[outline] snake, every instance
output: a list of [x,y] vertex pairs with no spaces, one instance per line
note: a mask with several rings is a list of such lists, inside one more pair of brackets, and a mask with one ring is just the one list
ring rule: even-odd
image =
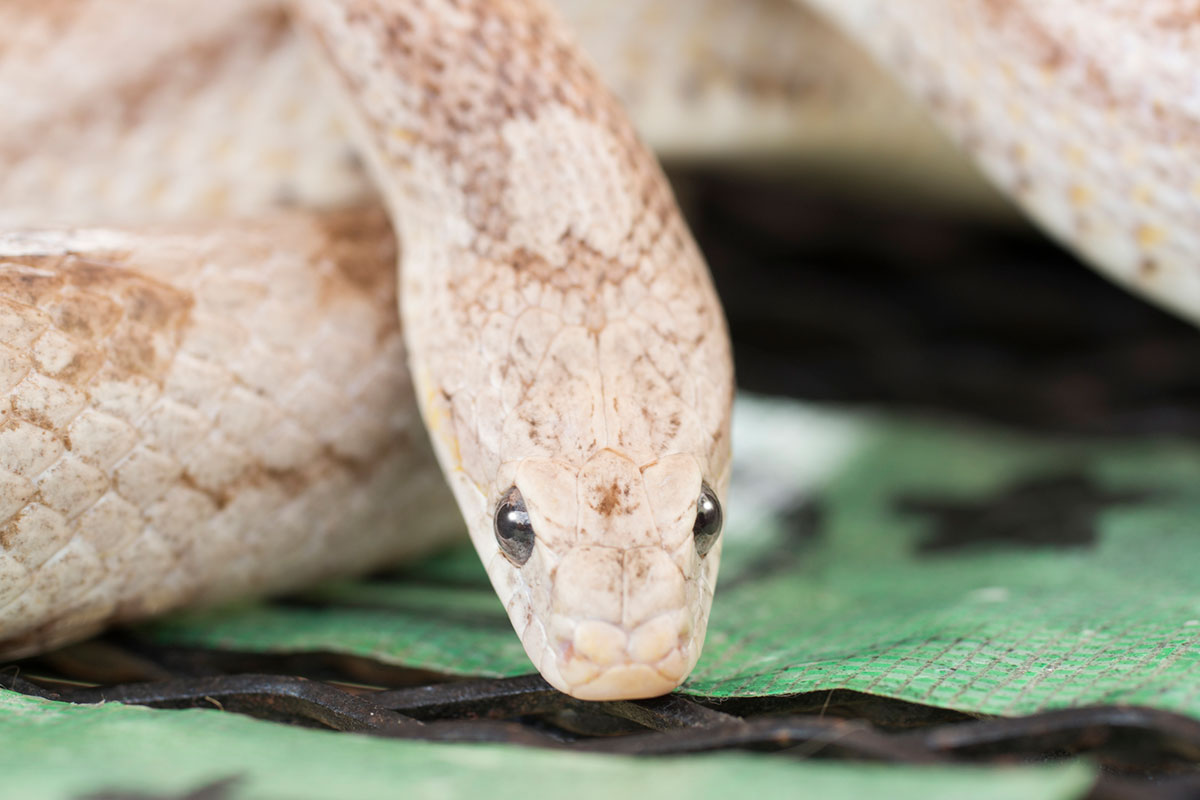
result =
[[[1111,278],[1187,317],[1200,319],[1200,84],[1196,83],[1200,2],[1181,0],[1034,3],[1030,0],[806,0],[596,3],[572,0],[337,0],[166,2],[160,0],[9,0],[0,18],[0,418],[0,655],[25,656],[173,609],[289,590],[428,553],[464,526],[532,664],[553,687],[586,701],[656,697],[681,686],[700,658],[716,584],[731,466],[732,352],[717,293],[646,136],[665,149],[770,151],[801,142],[814,153],[851,151],[862,172],[907,171],[914,197],[933,184],[976,186],[964,161],[926,143],[947,135],[1033,221]],[[942,130],[890,100],[863,113],[842,102],[882,71],[896,77]],[[888,128],[917,131],[915,146],[886,149]]]

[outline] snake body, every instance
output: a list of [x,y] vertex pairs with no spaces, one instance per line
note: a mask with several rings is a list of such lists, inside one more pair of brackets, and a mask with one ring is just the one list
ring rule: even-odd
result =
[[[436,456],[489,575],[533,663],[553,685],[585,700],[655,696],[679,685],[700,656],[722,541],[700,523],[726,499],[733,373],[723,318],[705,268],[655,161],[556,13],[533,0],[307,0],[290,4],[217,0],[205,4],[99,1],[0,8],[0,28],[16,32],[0,51],[0,97],[11,111],[0,133],[0,218],[6,226],[114,224],[0,233],[0,650],[21,655],[80,637],[102,626],[190,604],[289,588],[419,553],[454,527],[432,460]],[[814,2],[903,79],[990,174],[1048,228],[1108,272],[1186,313],[1200,315],[1196,265],[1200,209],[1194,3],[939,3]],[[705,14],[746,15],[751,4],[704,0]],[[398,282],[388,220],[402,243]],[[169,180],[141,165],[174,164]],[[106,165],[62,173],[72,160]],[[71,69],[85,51],[96,68]],[[281,90],[301,83],[303,103]]]

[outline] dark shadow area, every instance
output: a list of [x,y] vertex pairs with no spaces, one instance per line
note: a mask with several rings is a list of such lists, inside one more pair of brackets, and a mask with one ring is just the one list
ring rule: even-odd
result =
[[1007,486],[989,496],[966,501],[935,497],[917,496],[900,497],[894,505],[898,511],[926,518],[932,531],[918,546],[921,553],[945,553],[988,546],[995,547],[1039,548],[1091,547],[1096,542],[1098,515],[1107,508],[1144,503],[1156,495],[1149,491],[1113,491],[1100,486],[1085,474],[1063,474],[1033,478]]
[[955,216],[945,210],[832,194],[828,188],[807,188],[801,180],[734,177],[709,171],[676,169],[671,174],[697,238],[708,259],[725,306],[733,337],[740,386],[753,391],[816,400],[952,414],[1042,430],[1102,434],[1173,434],[1200,437],[1200,331],[1110,283],[1030,228]]

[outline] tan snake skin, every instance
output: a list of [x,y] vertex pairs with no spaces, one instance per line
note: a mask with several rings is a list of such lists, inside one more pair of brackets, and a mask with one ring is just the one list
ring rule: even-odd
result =
[[[533,663],[554,686],[589,700],[652,696],[678,686],[700,655],[721,545],[701,557],[691,534],[702,484],[725,499],[732,377],[724,324],[705,269],[654,161],[557,18],[537,3],[512,0],[314,0],[293,6],[240,0],[62,0],[0,7],[0,176],[0,307],[0,650],[28,654],[118,622],[184,605],[282,589],[414,555],[456,528],[414,409],[395,309],[394,245],[371,186],[382,194],[403,245],[399,298],[416,399],[471,536]],[[1200,220],[1194,3],[837,2],[814,2],[906,81],[989,173],[1045,225],[1103,269],[1184,312],[1200,317]],[[682,154],[800,142],[812,152],[833,153],[813,114],[790,117],[791,105],[821,106],[860,78],[807,94],[788,78],[809,61],[786,50],[788,24],[808,32],[812,20],[784,4],[703,0],[672,24],[664,0],[644,0],[602,15],[640,32],[614,48],[588,6],[564,1],[564,8],[652,138]],[[531,558],[519,568],[497,546],[492,514],[512,486],[522,494],[537,538]],[[934,144],[882,150],[888,159],[940,160]],[[663,120],[668,97],[682,97],[678,117],[702,133],[684,137]],[[19,232],[16,227],[98,223],[109,227]],[[852,55],[838,55],[847,76],[871,71]],[[630,81],[649,62],[665,84]],[[704,29],[726,32],[715,47],[695,46]],[[736,62],[736,39],[754,43],[745,63]],[[934,140],[914,115],[914,142]],[[842,135],[863,153],[872,139]]]
[[414,409],[395,314],[394,252],[382,212],[369,210],[321,216],[300,213],[246,223],[127,231],[93,230],[0,235],[0,597],[5,652],[18,656],[86,635],[107,622],[133,619],[191,602],[212,602],[249,593],[281,590],[425,551],[455,527]]
[[809,4],[820,8],[901,77],[990,178],[1042,226],[1112,278],[1195,321],[1200,320],[1200,36],[1200,1],[1174,0],[1037,3],[999,0],[960,2],[814,0]]

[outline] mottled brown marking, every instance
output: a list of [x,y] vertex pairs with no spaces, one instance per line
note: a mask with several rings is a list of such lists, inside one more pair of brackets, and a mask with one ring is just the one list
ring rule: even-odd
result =
[[1051,71],[1058,71],[1068,60],[1068,54],[1066,49],[1026,13],[1021,3],[1010,0],[981,0],[981,5],[991,26],[1000,27],[1008,25],[1019,26],[1028,41],[1034,45],[1038,52],[1036,60],[1042,68]]
[[544,438],[541,433],[541,423],[542,421],[532,416],[526,411],[522,410],[517,418],[527,426],[527,435],[531,443],[538,447],[542,446],[546,443]]
[[1154,17],[1152,21],[1154,25],[1171,34],[1176,34],[1196,26],[1200,25],[1200,7],[1194,4],[1190,7],[1177,8],[1165,7],[1160,14]]
[[85,338],[95,338],[109,333],[122,317],[122,309],[118,303],[100,294],[82,292],[72,288],[68,288],[48,302],[45,307],[57,327],[69,335]]
[[24,304],[36,306],[40,304],[48,297],[60,290],[64,281],[61,276],[53,272],[58,259],[26,258],[28,259],[11,259],[0,262],[0,294],[8,298]]
[[334,212],[320,217],[320,230],[325,240],[320,256],[328,258],[340,276],[362,292],[373,293],[385,287],[394,296],[394,272],[398,249],[390,222],[382,208],[375,205]]
[[56,427],[52,419],[45,413],[37,409],[20,405],[15,402],[13,404],[13,410],[17,419],[48,431],[54,432]]
[[635,565],[632,573],[628,575],[628,582],[633,585],[637,585],[645,582],[650,570],[650,564],[644,559],[639,558],[635,560]]
[[563,291],[579,287],[590,293],[595,292],[605,283],[617,284],[636,269],[636,264],[623,263],[615,257],[599,252],[578,236],[566,234],[560,240],[565,249],[573,255],[569,264],[564,266],[551,265],[544,257],[523,247],[514,247],[505,255],[505,261],[519,274],[530,278],[537,282]]
[[[21,13],[35,13],[40,23],[48,28],[54,37],[64,33],[77,23],[79,11],[79,0],[25,0],[26,9]],[[13,45],[6,36],[0,39],[0,54],[4,53],[6,49],[5,45]],[[33,12],[28,10],[29,5],[33,7]],[[10,4],[14,1],[9,0]]]
[[58,269],[69,284],[81,290],[107,290],[123,287],[129,279],[130,274],[122,270],[121,263],[127,263],[128,254],[115,254],[112,259],[99,260],[95,254],[84,257],[73,253],[66,256]]
[[[154,106],[161,95],[184,96],[198,92],[218,65],[227,59],[234,48],[243,47],[248,39],[261,52],[269,52],[286,41],[290,28],[290,21],[286,9],[260,5],[255,8],[248,5],[248,13],[238,19],[238,35],[230,35],[228,31],[217,32],[211,40],[196,41],[187,50],[172,53],[161,63],[87,104],[64,107],[59,116],[41,120],[37,131],[16,128],[0,129],[0,151],[9,150],[7,161],[15,161],[12,155],[27,151],[29,141],[47,138],[48,131],[85,129],[97,118],[110,118],[115,110],[120,116],[121,124],[134,129],[146,115],[146,109]],[[39,4],[38,15],[44,13]]]
[[225,508],[240,494],[248,489],[271,487],[281,489],[285,496],[298,497],[329,473],[343,470],[361,480],[367,480],[383,460],[396,450],[410,445],[410,438],[406,436],[383,441],[375,452],[364,458],[350,458],[338,453],[327,444],[303,467],[288,469],[270,467],[258,462],[248,464],[237,476],[231,476],[226,486],[219,488],[205,487],[198,482],[195,476],[184,470],[177,479],[177,483],[208,498],[218,510]]
[[84,384],[100,370],[105,360],[104,354],[95,347],[87,346],[80,346],[69,362],[59,370],[52,372],[47,372],[51,377],[73,385],[80,386]]
[[[1098,108],[1136,107],[1144,105],[1144,95],[1130,96],[1110,78],[1110,67],[1105,62],[1112,54],[1069,48],[1041,23],[1031,11],[1029,0],[977,0],[986,14],[992,28],[1005,32],[1036,53],[1035,60],[1046,71],[1063,71],[1068,65],[1072,66],[1079,92]],[[1174,142],[1200,142],[1200,125],[1188,110],[1168,103],[1159,107],[1159,113],[1152,113],[1144,124],[1139,124],[1139,135],[1151,140]],[[1182,16],[1177,34],[1198,23],[1198,14],[1185,12],[1181,14],[1167,13],[1162,16],[1169,20]]]
[[619,484],[614,480],[609,486],[600,490],[601,494],[599,502],[595,506],[598,513],[602,516],[610,516],[619,506],[621,495]]
[[175,324],[188,313],[194,301],[190,296],[181,294],[178,290],[160,285],[138,283],[128,287],[122,293],[126,302],[126,313],[129,319],[138,324],[153,328],[166,327]]
[[204,496],[219,510],[224,508],[230,501],[233,495],[226,491],[220,491],[202,486],[188,471],[184,470],[179,475],[176,480],[177,485],[195,492]]
[[597,498],[594,506],[599,516],[611,516],[615,514],[628,515],[634,512],[638,506],[630,504],[632,494],[629,486],[614,479],[608,486],[598,486],[594,489]]
[[[0,528],[0,546],[7,550],[11,550],[17,540],[18,532],[18,524],[25,515],[24,509],[10,518],[10,520],[7,524]],[[0,430],[3,430],[3,423],[0,421]]]
[[[130,267],[69,256],[60,267],[61,275],[71,287],[81,291],[107,294],[115,304],[119,304],[121,312],[128,320],[153,328],[177,326],[188,317],[195,300],[189,293],[145,275]],[[75,323],[89,326],[96,321],[106,321],[112,314],[111,309],[101,309],[101,320],[89,319],[82,323],[80,315],[87,312],[77,302],[68,312],[75,315]]]
[[189,293],[151,278],[133,269],[95,260],[71,256],[54,262],[49,269],[41,262],[38,273],[0,270],[0,294],[44,308],[58,328],[76,341],[77,349],[70,362],[52,377],[81,385],[99,372],[106,362],[119,371],[161,377],[169,367],[169,361],[182,330],[189,318],[195,300]]
[[119,331],[108,340],[106,349],[110,363],[122,372],[158,377],[169,367],[170,354],[164,353],[161,358],[154,342],[154,332],[139,326],[129,326]]
[[[642,145],[622,108],[575,46],[556,14],[541,4],[494,3],[487,0],[464,0],[455,7],[471,21],[463,27],[447,24],[446,15],[418,2],[393,5],[375,0],[353,0],[344,4],[344,16],[350,23],[381,29],[390,62],[370,67],[387,70],[423,88],[423,98],[415,109],[420,125],[404,134],[407,145],[438,155],[466,178],[461,187],[470,201],[466,211],[468,221],[478,234],[472,249],[480,255],[520,264],[522,269],[540,273],[545,268],[506,241],[510,221],[503,199],[506,189],[506,174],[496,166],[508,160],[508,149],[500,134],[507,121],[536,117],[540,108],[566,107],[582,120],[593,122],[614,136],[625,173],[639,181],[633,193],[646,199],[647,213],[640,224],[656,228],[675,215],[672,195],[654,159]],[[365,114],[383,153],[404,160],[395,147],[394,127],[381,109],[364,108]],[[571,271],[549,269],[550,284],[559,286],[565,276],[587,275],[593,269],[610,276],[627,271],[630,265],[614,265],[612,258],[601,258],[582,268],[574,264]],[[339,70],[352,92],[362,89],[360,77],[335,58]],[[335,50],[319,26],[316,33],[331,51]],[[573,285],[589,285],[592,281],[575,279]]]

